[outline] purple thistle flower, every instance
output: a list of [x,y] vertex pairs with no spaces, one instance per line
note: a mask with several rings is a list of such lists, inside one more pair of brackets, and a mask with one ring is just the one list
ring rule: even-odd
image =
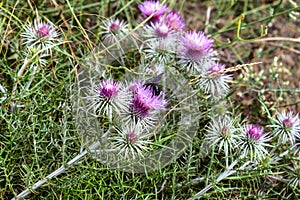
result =
[[148,17],[154,13],[153,17],[151,18],[151,22],[158,22],[163,14],[168,10],[168,6],[166,4],[162,4],[158,1],[146,1],[141,4],[138,5],[138,7],[142,14],[146,17]]
[[205,71],[201,74],[199,76],[199,81],[197,84],[200,88],[202,90],[206,93],[210,95],[214,99],[219,99],[225,96],[229,90],[228,82],[230,82],[232,78],[230,75],[222,74],[221,72],[225,69],[225,65],[223,65],[217,62],[213,62],[211,63],[207,63],[204,67]]
[[170,29],[176,31],[176,32],[181,31],[183,31],[185,27],[185,22],[183,18],[179,13],[175,11],[172,11],[168,13],[165,19],[165,23],[169,26]]
[[235,148],[237,145],[239,135],[237,134],[236,133],[238,129],[235,126],[237,122],[236,119],[232,119],[229,115],[225,115],[221,117],[213,117],[211,118],[211,122],[207,125],[205,129],[206,133],[204,141],[206,141],[210,146],[216,145],[218,149],[218,152],[224,151],[225,155],[226,166],[228,166],[228,157],[233,153]]
[[104,25],[101,26],[102,30],[103,28],[102,34],[103,32],[103,41],[109,45],[110,45],[116,42],[122,38],[125,37],[128,32],[128,24],[122,20],[116,19],[111,19],[106,21],[105,20]]
[[115,130],[117,131],[118,135],[111,138],[111,139],[116,147],[116,149],[119,149],[119,155],[123,155],[124,159],[128,159],[143,158],[143,151],[147,151],[149,149],[147,146],[152,143],[149,138],[149,136],[143,129],[142,130],[140,125],[131,123],[129,124],[123,124],[121,128],[116,128]]
[[178,64],[182,64],[182,67],[194,68],[195,70],[199,72],[203,72],[204,68],[201,68],[201,65],[212,61],[217,59],[213,57],[216,54],[211,47],[215,44],[214,43],[213,39],[205,35],[204,32],[200,31],[199,32],[193,31],[186,31],[184,35],[184,36],[181,37],[180,43],[180,47],[178,51],[180,60]]
[[139,137],[138,134],[133,131],[126,133],[125,138],[126,136],[126,140],[130,143],[133,143],[137,141],[138,141]]
[[115,81],[107,80],[103,82],[98,86],[99,94],[101,96],[109,100],[111,98],[116,97],[118,93],[117,84]]
[[137,84],[135,88],[135,93],[130,105],[130,108],[133,114],[137,116],[142,119],[149,116],[151,111],[155,111],[164,110],[166,106],[167,102],[165,99],[161,99],[162,96],[164,92],[162,90],[159,95],[153,95],[153,91],[151,87],[146,87],[142,84]]
[[267,126],[274,128],[273,132],[271,133],[275,134],[273,135],[279,138],[278,142],[284,144],[289,141],[293,144],[294,143],[296,138],[299,137],[300,137],[300,120],[298,114],[294,115],[292,111],[286,112],[285,110],[280,113],[277,114],[276,119],[274,117],[273,119],[275,122],[275,124]]
[[42,23],[38,29],[36,31],[39,36],[40,38],[41,36],[41,38],[50,36],[50,33],[51,27],[49,27],[49,25]]
[[189,59],[197,61],[197,60],[201,59],[209,54],[211,50],[211,48],[214,44],[214,41],[210,38],[205,35],[204,32],[200,31],[198,33],[195,31],[188,31],[190,32],[185,32],[185,34],[182,38],[181,40],[181,44],[185,47],[182,52],[183,53],[185,57],[189,58]]
[[241,133],[240,134],[240,140],[238,144],[242,158],[247,157],[245,156],[250,156],[250,160],[261,160],[267,155],[269,155],[268,151],[264,148],[267,147],[271,147],[271,145],[267,143],[267,142],[271,140],[271,139],[268,134],[264,134],[264,130],[261,126],[253,124],[247,124],[240,128]]
[[117,22],[119,21],[116,21],[112,23],[112,25],[111,23],[109,27],[110,31],[115,32],[117,32],[120,28],[120,23]]
[[170,31],[169,27],[164,23],[159,22],[154,24],[152,22],[151,24],[153,28],[154,32],[154,33],[156,36],[156,38],[166,38],[169,34],[171,30]]
[[142,33],[145,38],[147,38],[147,41],[158,40],[158,39],[163,40],[165,40],[173,36],[174,35],[174,31],[171,30],[166,24],[167,23],[161,22],[157,22],[155,23],[151,23],[148,25],[146,25],[145,24],[143,33]]
[[250,140],[259,141],[263,134],[263,128],[258,125],[254,125],[253,124],[246,126],[246,132],[247,136]]
[[209,66],[207,70],[207,72],[211,74],[212,73],[218,73],[224,70],[225,69],[225,65],[223,65],[219,63],[214,63],[210,65]]
[[45,50],[46,53],[52,52],[50,47],[54,45],[54,43],[58,41],[59,40],[58,38],[59,34],[56,30],[56,28],[53,24],[49,22],[49,23],[42,22],[38,19],[35,19],[32,25],[31,21],[28,25],[24,26],[24,32],[20,35],[24,38],[23,44],[27,46],[30,49],[34,47],[40,49]]
[[121,113],[121,111],[125,110],[128,108],[128,104],[130,101],[131,96],[130,93],[126,87],[122,84],[118,82],[109,79],[101,82],[93,86],[90,90],[89,94],[86,98],[91,101],[89,108],[91,108],[95,114],[102,114],[106,115],[111,119],[113,115],[113,113]]

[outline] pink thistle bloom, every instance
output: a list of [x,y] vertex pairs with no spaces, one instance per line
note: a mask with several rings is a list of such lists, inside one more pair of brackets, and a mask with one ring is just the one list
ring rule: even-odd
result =
[[168,35],[170,31],[169,27],[164,23],[156,23],[153,27],[157,36],[157,37],[162,38],[166,38]]
[[141,118],[144,118],[149,116],[151,111],[155,111],[164,110],[167,104],[166,100],[161,98],[164,92],[162,91],[157,95],[153,95],[153,89],[150,87],[145,87],[144,85],[140,84],[139,85],[135,85],[135,93],[130,105],[130,108],[135,115]]
[[45,50],[46,54],[47,53],[51,51],[51,46],[53,46],[55,42],[59,41],[58,37],[59,35],[60,34],[56,31],[56,27],[53,24],[49,22],[49,23],[42,22],[38,19],[35,19],[32,25],[31,21],[28,25],[24,26],[24,32],[20,35],[24,38],[23,44],[27,46],[29,48],[33,48],[33,47]]
[[165,19],[165,23],[169,26],[170,29],[176,31],[176,32],[184,30],[185,26],[185,22],[183,18],[179,13],[175,11],[171,11],[170,14],[169,12]]
[[225,65],[223,65],[219,63],[214,63],[208,67],[207,72],[212,73],[216,73],[221,72],[225,69]]
[[178,52],[179,56],[178,57],[180,58],[179,63],[180,64],[182,68],[187,68],[189,72],[192,69],[198,72],[203,72],[203,64],[206,64],[216,60],[216,56],[215,58],[216,52],[211,47],[215,44],[214,43],[213,39],[205,35],[204,32],[200,31],[199,32],[193,31],[186,31],[184,35],[180,39]]
[[163,22],[157,22],[155,23],[151,23],[148,25],[144,26],[144,30],[143,34],[146,39],[147,37],[147,41],[160,40],[164,40],[165,42],[169,42],[166,40],[172,40],[173,43],[175,43],[175,31],[171,30],[167,24]]
[[214,41],[210,38],[205,35],[204,32],[200,31],[198,33],[195,31],[188,31],[190,32],[185,32],[185,34],[181,39],[181,43],[184,47],[181,52],[182,56],[193,61],[198,61],[202,59],[204,57],[209,55],[211,51],[212,46],[214,45]]
[[87,97],[88,100],[90,100],[90,107],[94,112],[96,114],[101,114],[107,115],[111,119],[114,113],[119,113],[124,110],[128,109],[128,101],[129,103],[131,97],[130,93],[127,89],[122,83],[107,79],[95,85],[90,89],[90,93]]
[[103,32],[103,38],[102,38],[106,44],[110,45],[125,37],[128,32],[128,24],[122,20],[116,19],[111,19],[106,21],[105,21],[101,27],[103,29],[102,34]]
[[138,5],[139,10],[140,10],[145,17],[148,17],[154,13],[153,17],[151,19],[152,22],[157,22],[159,21],[161,16],[168,10],[168,6],[166,4],[162,4],[158,1],[146,1],[141,4]]
[[263,134],[263,128],[258,125],[254,125],[253,124],[246,126],[246,133],[248,138],[252,140],[259,141]]
[[46,37],[50,36],[51,27],[48,25],[44,23],[42,23],[38,29],[36,31],[38,35],[38,36],[42,38],[42,37]]
[[118,155],[120,155],[124,157],[124,159],[130,159],[143,158],[143,152],[147,152],[149,148],[148,145],[152,143],[147,133],[144,128],[143,130],[138,124],[128,123],[124,123],[120,128],[116,128],[118,135],[111,138],[115,147],[120,150],[119,151]]
[[116,82],[109,80],[107,80],[103,82],[98,86],[99,94],[99,95],[107,99],[109,99],[117,96],[118,93],[117,84]]
[[205,65],[204,67],[205,69],[204,74],[199,75],[199,81],[197,84],[204,92],[210,94],[214,99],[218,99],[225,96],[229,90],[229,87],[228,82],[230,82],[232,78],[231,75],[224,74],[220,73],[225,69],[225,65],[223,65],[217,62],[213,62],[211,63],[207,63],[206,67]]
[[277,114],[276,118],[272,119],[275,121],[275,124],[268,126],[274,128],[273,132],[274,136],[279,138],[278,142],[284,144],[288,142],[295,143],[295,139],[298,137],[300,137],[300,120],[298,114],[299,113],[295,114],[291,111],[287,112],[284,109],[282,112]]
[[271,145],[267,143],[267,142],[271,140],[271,139],[268,134],[264,134],[264,131],[262,127],[258,125],[250,124],[245,124],[241,129],[240,140],[238,144],[241,154],[242,157],[250,156],[250,160],[261,160],[267,155],[269,155],[268,151],[264,148],[267,147],[271,147]]
[[134,142],[138,141],[139,137],[139,135],[133,131],[126,133],[126,136],[125,134],[126,140],[130,143],[136,143]]

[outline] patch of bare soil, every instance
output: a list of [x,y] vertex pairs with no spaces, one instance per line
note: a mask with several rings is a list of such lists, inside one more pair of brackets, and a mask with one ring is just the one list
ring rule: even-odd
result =
[[[270,110],[290,109],[300,113],[300,89],[299,85],[300,77],[300,20],[294,20],[288,13],[268,19],[271,12],[278,14],[293,7],[288,1],[284,1],[279,5],[275,5],[267,1],[250,1],[246,8],[247,13],[242,23],[241,37],[250,41],[244,42],[238,41],[234,42],[237,35],[237,21],[245,9],[244,1],[240,1],[229,10],[220,13],[220,9],[225,10],[230,5],[224,5],[220,2],[218,5],[208,2],[197,1],[192,3],[186,3],[183,9],[184,17],[187,21],[189,29],[204,30],[213,35],[217,42],[217,49],[220,55],[220,61],[228,67],[233,67],[239,64],[262,62],[261,64],[254,65],[235,72],[233,75],[236,82],[232,84],[232,90],[234,93],[231,98],[240,111],[252,116],[252,120],[265,119],[263,109],[258,99],[263,100]],[[226,31],[214,35],[214,33],[224,29],[230,23]],[[263,21],[258,21],[265,18],[267,19]],[[250,40],[257,37],[259,39]],[[261,34],[265,34],[261,38]],[[257,22],[253,24],[250,23]]]

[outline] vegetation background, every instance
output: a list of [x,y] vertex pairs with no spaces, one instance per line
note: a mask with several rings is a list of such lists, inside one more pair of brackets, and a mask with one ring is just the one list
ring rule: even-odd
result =
[[[5,90],[0,91],[0,173],[0,199],[9,199],[13,197],[68,162],[82,150],[80,138],[75,128],[72,112],[72,85],[75,81],[76,67],[81,65],[85,60],[84,55],[91,52],[101,38],[100,24],[107,18],[116,17],[126,20],[132,28],[137,25],[141,16],[137,8],[139,1],[131,0],[109,1],[75,0],[17,1],[19,0],[0,2],[0,84]],[[215,39],[221,62],[230,67],[242,64],[261,62],[261,64],[252,65],[233,72],[235,81],[231,84],[230,109],[249,117],[251,121],[263,124],[267,123],[264,105],[272,112],[287,108],[299,112],[300,40],[300,2],[288,0],[269,1],[265,0],[223,0],[201,1],[168,0],[169,7],[180,11],[187,23],[187,29],[204,30]],[[202,128],[185,154],[174,163],[163,169],[147,174],[132,174],[109,169],[104,165],[89,157],[70,167],[67,172],[49,181],[43,186],[25,198],[30,199],[189,199],[210,183],[214,183],[213,187],[202,196],[203,199],[290,199],[299,197],[299,188],[291,188],[288,184],[268,178],[271,175],[281,180],[283,173],[300,174],[300,168],[289,171],[291,164],[289,160],[252,171],[245,171],[234,174],[217,184],[215,178],[222,168],[219,162],[222,155],[214,155],[200,159],[199,153],[204,133]],[[35,18],[37,13],[57,25],[64,41],[69,41],[59,47],[50,59],[50,62],[37,73],[29,90],[23,95],[25,84],[29,79],[31,73],[24,73],[20,79],[16,95],[11,95],[19,70],[24,62],[21,34],[23,30],[23,25]],[[11,111],[11,102],[20,102],[20,106]]]

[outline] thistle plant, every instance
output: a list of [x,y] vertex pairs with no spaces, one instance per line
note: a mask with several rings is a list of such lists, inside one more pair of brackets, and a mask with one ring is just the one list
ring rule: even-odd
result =
[[58,38],[59,34],[55,25],[50,22],[42,22],[38,16],[33,22],[29,22],[25,27],[24,25],[24,32],[22,32],[21,37],[23,37],[23,44],[27,46],[29,48],[27,49],[35,48],[39,50],[41,50],[47,53],[50,53],[53,46],[57,41],[58,43]]
[[292,111],[285,112],[287,111],[283,110],[282,112],[277,114],[276,118],[271,119],[276,123],[268,126],[273,128],[273,132],[274,137],[278,137],[278,142],[280,145],[280,143],[284,144],[288,142],[289,142],[294,145],[296,138],[300,138],[300,120],[298,114],[294,115]]
[[211,47],[215,44],[214,43],[213,39],[206,35],[204,32],[200,31],[199,32],[193,31],[185,31],[183,36],[180,38],[178,52],[179,61],[178,62],[181,68],[185,69],[186,70],[190,73],[201,73],[205,70],[204,68],[205,64],[217,59],[216,54],[216,52]]
[[102,115],[100,114],[107,115],[111,120],[113,115],[115,113],[116,113],[120,114],[122,111],[127,109],[128,105],[128,103],[130,100],[131,95],[128,90],[126,85],[116,81],[108,79],[94,85],[90,88],[89,89],[89,93],[87,97],[87,100],[91,102],[90,103],[89,109],[92,109],[95,114],[97,114]]
[[230,116],[226,115],[224,116],[216,117],[212,117],[211,121],[206,128],[205,139],[203,140],[212,146],[216,146],[218,150],[218,152],[221,152],[225,154],[226,167],[230,166],[229,165],[229,158],[233,153],[236,148],[237,150],[237,145],[240,138],[240,136],[238,133],[238,128],[236,128],[237,123],[236,119],[232,119]]
[[[35,160],[39,159],[41,149],[36,142],[37,135],[43,135],[43,144],[52,130],[47,126],[60,125],[64,131],[57,133],[63,140],[63,147],[56,149],[53,158],[62,150],[63,160],[68,152],[64,149],[67,140],[66,131],[74,127],[79,134],[80,142],[78,155],[58,169],[36,183],[29,183],[24,190],[15,199],[23,198],[51,179],[58,176],[87,156],[92,157],[86,162],[101,162],[94,165],[109,174],[114,168],[123,172],[116,172],[118,178],[137,181],[144,172],[151,183],[153,176],[161,188],[147,193],[137,193],[132,196],[125,196],[136,190],[123,190],[119,198],[153,198],[188,199],[187,195],[196,195],[192,199],[197,199],[206,193],[209,199],[220,198],[219,192],[226,198],[228,188],[243,189],[248,187],[235,187],[246,177],[261,184],[268,179],[274,186],[280,178],[296,192],[299,184],[300,120],[297,112],[285,111],[274,115],[274,105],[265,104],[263,96],[259,96],[257,110],[262,110],[259,118],[251,112],[245,113],[233,99],[240,96],[239,88],[247,84],[239,84],[239,80],[235,80],[236,75],[244,73],[243,69],[250,65],[226,66],[223,58],[219,57],[218,48],[224,44],[218,36],[228,30],[234,30],[235,23],[214,32],[215,27],[208,24],[217,20],[210,18],[211,9],[207,10],[206,26],[196,30],[191,29],[190,19],[185,20],[181,14],[185,9],[178,11],[171,1],[165,2],[151,0],[142,2],[128,12],[123,13],[124,9],[134,4],[130,2],[111,16],[105,17],[107,13],[77,16],[80,9],[73,9],[70,1],[66,0],[68,11],[64,10],[57,16],[63,18],[57,22],[43,21],[38,17],[20,28],[18,35],[24,58],[17,61],[19,71],[10,79],[15,81],[11,92],[5,83],[0,85],[0,102],[5,102],[10,94],[12,101],[9,105],[27,104],[28,99],[35,101],[34,91],[43,81],[49,83],[38,92],[57,91],[56,83],[63,79],[68,96],[59,96],[59,107],[55,107],[55,103],[50,101],[52,96],[47,96],[44,105],[48,108],[45,112],[50,122],[43,119],[41,126],[36,126],[35,112],[30,113],[28,127],[32,124],[33,129],[28,131],[28,137],[33,138]],[[237,35],[233,41],[253,42],[242,38],[240,32],[253,24],[244,22],[243,15],[237,19]],[[39,71],[52,68],[52,76],[48,74],[41,74],[41,81],[34,84]],[[72,42],[69,47],[61,46],[61,34]],[[87,30],[80,23],[85,20],[94,24]],[[111,9],[119,8],[124,1],[110,3]],[[2,12],[15,19],[17,14],[7,11],[0,6]],[[23,116],[11,124],[13,131],[17,123],[25,120]],[[91,5],[104,5],[99,3],[83,5],[84,11],[89,10]],[[49,144],[59,147],[60,143],[52,139],[52,134]],[[60,101],[70,101],[74,104],[68,107]],[[234,49],[236,44],[228,40],[228,46]],[[2,144],[14,144],[9,137]],[[54,72],[65,71],[63,75],[56,77]],[[224,8],[229,11],[225,4],[217,9],[218,13]],[[16,116],[1,113],[0,118]],[[282,8],[274,3],[271,8],[275,10]],[[230,198],[245,198],[234,193]],[[10,180],[9,171],[5,171],[6,180]],[[271,13],[268,19],[269,24],[275,15]],[[188,188],[189,194],[178,193]],[[46,14],[54,11],[49,10],[39,12]],[[22,90],[18,96],[18,83]],[[169,181],[169,173],[173,176],[172,182]],[[58,32],[58,22],[63,24]],[[65,113],[70,113],[72,108],[73,118]],[[230,55],[226,63],[232,63]],[[193,189],[202,187],[198,193]],[[263,193],[255,187],[253,191]],[[1,73],[1,80],[7,74]],[[28,82],[20,84],[21,79]],[[274,91],[266,86],[265,90]],[[67,109],[60,114],[61,108]],[[53,105],[48,106],[48,99]],[[172,197],[167,193],[172,190]],[[104,197],[110,199],[109,193]],[[249,105],[254,104],[251,98]],[[239,61],[244,62],[244,56]],[[32,91],[26,97],[27,91]],[[183,183],[178,184],[179,178]],[[86,49],[81,48],[87,44]],[[115,189],[117,193],[121,190]]]
[[[101,26],[102,30],[103,37],[102,38],[103,42],[108,46],[113,44],[115,43],[119,43],[119,40],[125,37],[126,34],[128,34],[128,24],[122,20],[116,19],[112,19],[110,20],[104,21],[104,24]],[[117,47],[121,48],[123,47],[119,46]]]
[[229,87],[228,83],[232,80],[231,76],[226,74],[222,74],[223,70],[225,70],[225,65],[223,65],[217,62],[213,62],[211,63],[207,63],[204,67],[204,71],[202,75],[198,76],[198,80],[196,84],[197,84],[199,88],[203,90],[206,94],[210,94],[212,98],[217,99],[225,98],[224,97],[227,93],[229,91]]
[[249,157],[251,161],[256,160],[262,160],[265,156],[269,155],[268,151],[265,147],[271,147],[271,145],[267,143],[271,140],[271,138],[268,133],[264,133],[264,129],[260,126],[255,124],[245,124],[244,126],[240,128],[240,136],[238,144],[237,144],[242,157],[245,158]]

